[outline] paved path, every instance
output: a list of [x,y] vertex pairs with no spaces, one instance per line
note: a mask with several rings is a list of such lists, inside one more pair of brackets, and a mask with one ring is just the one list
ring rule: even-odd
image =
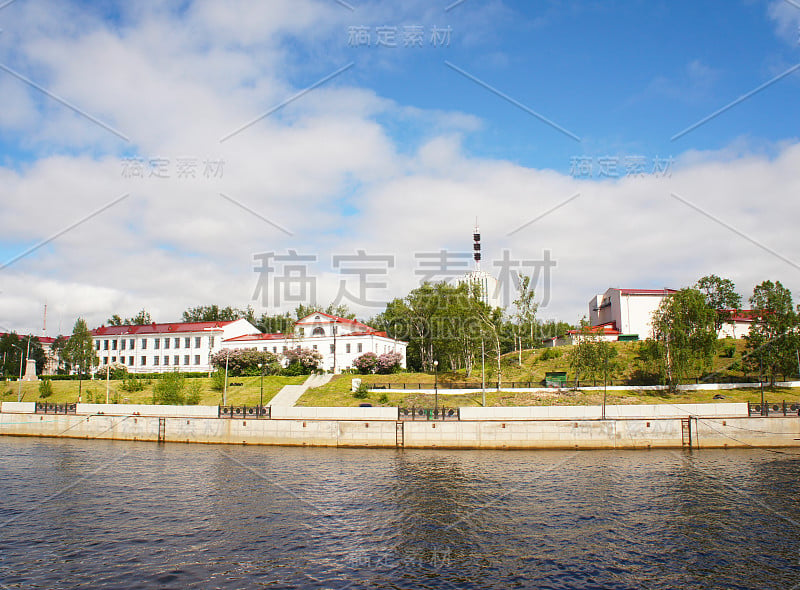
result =
[[286,385],[276,394],[268,405],[270,406],[293,407],[307,389],[320,386],[329,382],[332,377],[331,373],[321,375],[310,375],[306,381],[300,385]]

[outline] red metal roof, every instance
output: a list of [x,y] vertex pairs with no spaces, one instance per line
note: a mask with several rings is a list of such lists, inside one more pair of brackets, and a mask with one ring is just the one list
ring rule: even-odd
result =
[[251,334],[234,337],[223,340],[223,342],[239,342],[256,341],[271,340],[292,339],[292,334],[274,334],[254,333],[256,334]]
[[363,328],[367,331],[374,331],[374,329],[356,320],[335,316],[322,312],[315,312],[304,317],[297,321],[295,325],[304,324],[315,324],[320,322],[312,321],[305,321],[310,317],[318,315],[326,317],[333,321],[328,323],[336,323],[347,324]]
[[143,335],[148,334],[168,334],[179,333],[200,332],[210,330],[220,330],[224,327],[234,322],[232,321],[210,321],[208,322],[159,323],[155,323],[143,325],[103,326],[91,330],[93,336]]

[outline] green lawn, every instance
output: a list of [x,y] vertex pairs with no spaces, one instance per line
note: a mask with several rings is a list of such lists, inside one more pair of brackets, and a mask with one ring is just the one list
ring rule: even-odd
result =
[[[307,391],[298,402],[298,406],[357,406],[361,403],[370,403],[377,406],[405,406],[434,407],[434,394],[424,394],[370,390],[368,399],[356,399],[351,392],[351,378],[360,377],[364,383],[422,383],[433,389],[434,376],[421,373],[399,373],[392,375],[337,375],[326,385]],[[640,404],[733,402],[760,401],[760,391],[757,386],[752,389],[738,389],[710,391],[682,391],[674,394],[660,391],[640,391],[633,388],[622,391],[608,391],[607,404]],[[603,391],[549,392],[536,393],[530,392],[501,392],[486,390],[486,406],[573,405],[601,405],[603,398]],[[439,405],[449,407],[481,406],[482,401],[481,393],[452,395],[446,390],[440,390]],[[800,388],[765,388],[765,398],[769,401],[800,401]],[[463,381],[463,376],[451,375],[439,375],[439,383],[456,380]],[[713,399],[716,394],[724,395],[726,399],[720,400]]]
[[[260,396],[260,377],[230,377],[228,383],[242,383],[242,386],[228,386],[227,403],[238,405],[258,405]],[[112,402],[117,399],[119,403],[152,403],[153,380],[140,392],[128,392],[121,389],[122,381],[110,380],[109,385],[109,397]],[[45,400],[54,403],[74,402],[78,401],[78,381],[55,381],[51,381],[54,394]],[[284,385],[301,384],[308,377],[304,376],[294,377],[264,376],[264,403],[267,404]],[[83,402],[106,403],[106,380],[82,381]],[[222,403],[222,392],[211,389],[211,380],[207,378],[187,378],[187,381],[201,381],[201,405],[218,405]],[[0,401],[17,401],[18,382],[0,381]],[[23,383],[21,388],[23,401],[44,401],[39,396],[39,383]]]

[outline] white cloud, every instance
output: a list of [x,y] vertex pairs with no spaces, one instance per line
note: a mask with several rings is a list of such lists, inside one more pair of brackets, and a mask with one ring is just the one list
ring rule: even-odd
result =
[[[186,307],[210,302],[247,306],[256,286],[253,253],[296,251],[317,254],[320,301],[326,303],[337,293],[339,275],[330,268],[331,256],[363,250],[397,257],[386,288],[375,293],[376,299],[402,295],[416,285],[414,252],[469,251],[472,226],[478,216],[484,237],[486,270],[508,248],[514,258],[540,259],[546,248],[557,262],[545,316],[577,321],[585,312],[588,298],[610,286],[681,287],[710,272],[733,278],[744,295],[761,279],[778,279],[800,292],[798,270],[763,248],[793,257],[800,147],[792,142],[763,151],[742,140],[717,153],[688,152],[679,158],[672,177],[582,181],[548,170],[530,169],[510,162],[470,157],[462,141],[483,123],[470,114],[421,109],[398,104],[356,84],[357,76],[341,76],[220,144],[219,139],[339,67],[341,54],[333,52],[314,66],[288,67],[286,36],[333,36],[357,16],[331,2],[285,2],[220,8],[216,3],[198,3],[186,11],[128,6],[118,26],[88,18],[77,28],[70,8],[30,3],[16,12],[31,34],[18,36],[20,50],[1,54],[62,96],[131,136],[131,145],[9,77],[0,77],[11,115],[0,119],[0,130],[41,151],[33,162],[0,169],[4,251],[8,258],[70,226],[126,192],[131,196],[0,272],[0,324],[22,331],[38,331],[45,301],[66,333],[80,314],[96,325],[114,313],[129,317],[145,306],[157,320],[175,320]],[[123,154],[168,158],[170,178],[123,178]],[[672,197],[674,192],[765,246],[759,247]],[[198,159],[196,178],[178,178],[176,167],[180,156]],[[207,178],[201,172],[205,158],[224,159],[223,177]],[[362,19],[403,18],[376,4],[365,4]],[[576,194],[581,196],[517,232],[511,232]],[[254,211],[255,216],[220,196],[222,192]],[[411,139],[395,137],[396,128],[413,131]],[[703,78],[705,70],[697,65],[687,75]],[[291,230],[290,237],[260,217]]]

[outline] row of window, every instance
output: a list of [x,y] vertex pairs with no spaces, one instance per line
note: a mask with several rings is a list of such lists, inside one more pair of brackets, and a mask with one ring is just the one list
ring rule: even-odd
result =
[[[148,341],[152,342],[152,348],[157,350],[161,348],[163,340],[163,349],[169,349],[171,344],[174,349],[181,349],[181,340],[183,340],[183,348],[190,349],[193,341],[194,348],[201,348],[202,336],[196,336],[194,337],[182,337],[146,338],[139,339],[140,350],[147,350],[148,346]],[[120,352],[126,350],[126,347],[131,350],[135,350],[136,341],[133,337],[128,339],[114,339],[96,340],[96,350],[104,350],[110,350],[115,351],[119,348]],[[209,347],[213,349],[214,343],[214,336],[209,336]]]
[[[190,366],[191,355],[183,355],[183,363],[181,364],[181,355],[172,355],[172,366]],[[115,356],[110,356],[110,362],[113,363],[119,362],[127,366],[134,366],[134,356],[120,356],[119,359]],[[152,362],[153,366],[160,366],[158,365],[170,366],[170,356],[164,354],[163,359],[157,356],[153,357]],[[201,355],[194,355],[193,362],[195,366],[200,365]],[[140,366],[147,366],[147,357],[140,356]],[[103,357],[102,362],[103,365],[108,364],[109,357]]]

